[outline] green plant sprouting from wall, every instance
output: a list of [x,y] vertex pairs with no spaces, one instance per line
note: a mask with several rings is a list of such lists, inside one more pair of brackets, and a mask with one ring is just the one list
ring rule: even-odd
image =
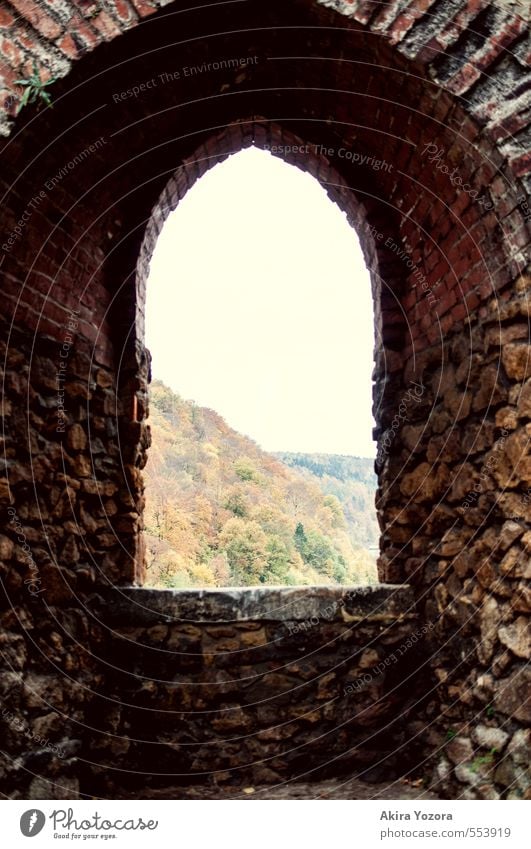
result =
[[473,772],[477,772],[481,766],[491,766],[494,762],[498,751],[496,748],[492,748],[486,755],[476,756],[472,762],[470,767]]
[[29,78],[15,80],[16,84],[24,87],[24,92],[19,104],[18,111],[19,113],[26,105],[38,102],[39,100],[43,101],[46,105],[51,107],[52,103],[50,95],[46,89],[57,80],[55,76],[46,81],[41,80],[39,71],[35,60],[33,63],[33,73]]

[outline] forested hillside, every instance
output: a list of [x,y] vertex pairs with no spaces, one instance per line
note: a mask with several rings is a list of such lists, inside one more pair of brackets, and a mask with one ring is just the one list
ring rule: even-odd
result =
[[317,477],[307,469],[291,468],[276,457],[261,450],[253,441],[231,429],[217,413],[184,400],[156,379],[150,386],[150,423],[153,441],[146,470],[146,539],[148,554],[148,585],[170,587],[281,584],[363,583],[376,581],[374,562],[352,531],[351,506],[345,511],[331,484],[326,491],[317,484]]
[[375,512],[375,494],[377,484],[373,459],[341,455],[286,453],[276,453],[275,456],[287,465],[303,474],[309,480],[316,482],[325,493],[336,496],[342,505],[352,545],[373,548],[378,548],[379,530]]

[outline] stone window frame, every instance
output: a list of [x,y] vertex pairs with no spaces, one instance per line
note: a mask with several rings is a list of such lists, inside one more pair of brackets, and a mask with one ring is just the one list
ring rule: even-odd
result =
[[[230,157],[251,146],[265,150],[287,163],[313,176],[345,216],[358,237],[370,279],[373,303],[375,336],[374,355],[373,410],[376,426],[372,432],[378,441],[383,432],[378,413],[385,404],[386,391],[391,382],[389,376],[400,372],[402,361],[400,353],[407,345],[408,326],[400,301],[407,278],[404,264],[390,251],[385,248],[385,238],[378,244],[373,236],[376,230],[390,236],[395,244],[402,241],[391,217],[382,221],[382,199],[353,188],[339,171],[313,143],[287,129],[278,121],[272,121],[260,115],[240,119],[214,133],[189,156],[185,158],[167,183],[151,213],[144,232],[136,266],[134,294],[134,326],[129,341],[137,377],[132,397],[126,405],[132,412],[133,423],[143,424],[148,405],[148,386],[151,379],[151,357],[145,346],[145,311],[146,287],[150,263],[158,238],[167,219],[194,184],[209,170]],[[146,575],[143,527],[139,527],[134,556],[136,583],[143,585]],[[146,439],[142,435],[136,447],[137,465],[143,468],[150,456],[146,452]],[[144,433],[144,428],[139,428],[139,435]]]

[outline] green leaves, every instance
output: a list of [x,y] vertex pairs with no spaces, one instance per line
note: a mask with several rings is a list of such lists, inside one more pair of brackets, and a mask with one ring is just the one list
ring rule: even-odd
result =
[[56,82],[57,78],[53,77],[46,81],[41,81],[39,71],[36,63],[34,59],[33,66],[33,75],[26,79],[19,79],[14,82],[24,88],[24,92],[20,100],[18,112],[25,106],[36,102],[40,100],[44,102],[47,106],[52,107],[51,95],[46,91],[47,87]]

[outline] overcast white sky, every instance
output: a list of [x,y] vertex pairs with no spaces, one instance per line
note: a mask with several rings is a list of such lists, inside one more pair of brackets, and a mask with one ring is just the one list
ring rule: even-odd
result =
[[153,373],[183,397],[217,410],[233,428],[253,438],[266,450],[337,453],[374,457],[371,385],[373,337],[373,311],[369,279],[356,234],[314,178],[266,152],[252,148],[236,154],[207,172],[192,188],[166,222],[155,249],[147,289],[147,344],[153,355]]

